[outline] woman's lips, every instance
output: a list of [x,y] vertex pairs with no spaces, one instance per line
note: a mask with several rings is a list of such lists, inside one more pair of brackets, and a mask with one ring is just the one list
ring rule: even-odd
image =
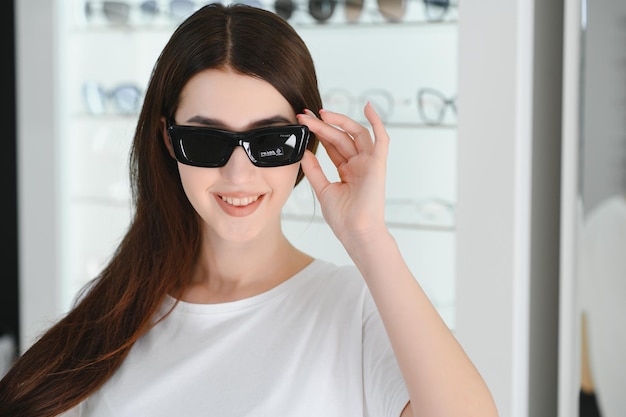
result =
[[228,215],[235,217],[244,217],[253,213],[259,206],[263,199],[263,195],[240,197],[236,197],[217,195],[216,199],[224,212]]

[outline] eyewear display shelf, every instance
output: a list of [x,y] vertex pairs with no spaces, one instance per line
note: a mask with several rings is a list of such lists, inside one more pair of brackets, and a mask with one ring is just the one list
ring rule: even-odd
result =
[[[342,2],[330,3],[333,9],[310,9],[306,2],[296,2],[288,19],[308,44],[317,66],[319,83],[326,108],[347,114],[363,123],[362,108],[370,100],[384,119],[392,139],[388,165],[387,212],[388,223],[416,277],[428,293],[450,327],[454,326],[456,151],[456,110],[457,34],[455,8],[427,10],[425,3],[414,0],[397,5],[365,1],[359,10],[352,10]],[[178,22],[190,11],[201,6],[200,2],[179,2],[177,11],[170,1],[157,2],[154,11],[141,9],[147,2],[138,1],[118,2],[76,0],[65,3],[59,14],[61,93],[59,97],[61,126],[67,126],[60,138],[59,166],[60,230],[58,314],[67,311],[82,285],[98,273],[125,232],[132,211],[127,172],[129,148],[138,112],[153,63]],[[304,181],[294,192],[283,212],[285,233],[295,245],[314,256],[343,264],[351,261],[324,221],[308,182]],[[322,148],[318,155],[327,174],[336,180],[336,172]],[[278,12],[274,4],[260,4],[266,9]],[[180,9],[184,3],[191,7],[187,11]]]
[[[424,1],[408,0],[402,20],[388,21],[380,10],[387,0],[365,0],[358,21],[349,23],[345,3],[313,3],[331,16],[322,23],[311,16],[306,2],[297,0],[291,21],[309,44],[318,69],[320,86],[327,108],[346,112],[361,121],[360,108],[369,99],[384,116],[391,138],[388,168],[387,219],[417,279],[423,285],[490,387],[501,415],[516,417],[555,415],[558,299],[558,203],[560,108],[558,89],[563,15],[558,3],[524,0],[468,2],[447,9],[441,21],[426,20]],[[18,153],[20,252],[20,345],[23,350],[55,317],[66,312],[79,287],[98,272],[125,231],[132,208],[128,200],[127,154],[137,115],[124,113],[133,106],[134,91],[144,88],[157,55],[174,28],[172,17],[181,11],[167,8],[180,0],[159,0],[153,19],[141,9],[141,0],[129,2],[128,22],[112,23],[127,17],[104,14],[104,1],[90,1],[90,18],[85,13],[85,0],[63,1],[21,0],[16,3],[18,54]],[[314,255],[340,263],[350,261],[322,221],[305,182],[297,188],[284,210],[285,231],[295,244]],[[462,111],[455,114],[457,91]]]

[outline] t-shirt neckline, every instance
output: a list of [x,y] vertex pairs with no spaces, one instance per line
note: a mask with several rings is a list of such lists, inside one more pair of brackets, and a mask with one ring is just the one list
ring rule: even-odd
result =
[[[245,309],[269,302],[290,292],[294,288],[305,283],[308,278],[315,275],[312,271],[318,269],[324,262],[318,259],[315,259],[292,276],[274,287],[261,293],[241,299],[233,301],[218,303],[195,303],[179,300],[177,305],[174,311],[178,311],[190,313],[202,313],[202,314],[227,312]],[[173,297],[167,294],[164,308],[169,309],[177,300]]]

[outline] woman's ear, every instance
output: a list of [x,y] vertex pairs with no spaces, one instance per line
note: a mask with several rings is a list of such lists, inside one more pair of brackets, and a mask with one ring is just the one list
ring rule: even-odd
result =
[[160,119],[161,125],[161,131],[162,139],[169,153],[172,158],[176,159],[169,135],[168,136],[167,129],[167,123],[165,117],[162,116]]

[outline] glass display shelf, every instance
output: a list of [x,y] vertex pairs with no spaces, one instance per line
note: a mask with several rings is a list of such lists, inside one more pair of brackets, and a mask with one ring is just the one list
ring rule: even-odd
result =
[[[450,328],[454,328],[456,165],[457,139],[457,11],[454,5],[439,15],[426,15],[427,1],[366,0],[359,5],[329,0],[296,0],[288,20],[305,40],[316,63],[320,90],[325,108],[345,114],[366,125],[361,108],[370,101],[384,120],[391,139],[387,172],[386,221],[413,272]],[[205,3],[185,0],[165,0],[154,2],[154,13],[140,9],[151,1],[135,0],[122,1],[76,0],[67,5],[64,32],[63,92],[64,116],[68,126],[62,151],[64,226],[62,258],[64,305],[69,306],[76,292],[103,267],[126,230],[132,212],[128,174],[128,155],[138,114],[150,73],[158,55],[183,15],[184,7],[196,9]],[[306,178],[293,192],[282,212],[284,232],[295,245],[314,256],[340,264],[352,263],[323,218]],[[336,170],[321,146],[317,157],[330,180],[337,180]],[[275,12],[275,2],[256,4]],[[174,14],[169,7],[182,8]],[[282,8],[286,0],[278,0]]]

